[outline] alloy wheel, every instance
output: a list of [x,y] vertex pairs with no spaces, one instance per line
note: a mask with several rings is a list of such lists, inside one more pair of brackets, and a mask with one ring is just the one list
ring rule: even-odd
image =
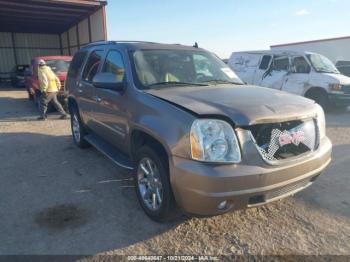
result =
[[72,128],[74,139],[75,139],[77,143],[78,142],[80,141],[80,125],[78,117],[76,114],[74,114],[72,120]]
[[147,208],[153,211],[159,210],[162,204],[163,198],[163,188],[162,183],[160,177],[159,170],[157,166],[153,160],[147,157],[145,157],[139,161],[137,171],[137,175],[138,189],[143,201]]

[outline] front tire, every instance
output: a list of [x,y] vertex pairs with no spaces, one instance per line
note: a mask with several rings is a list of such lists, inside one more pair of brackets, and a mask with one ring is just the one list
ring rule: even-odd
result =
[[163,222],[169,220],[177,214],[175,200],[171,188],[169,177],[168,159],[165,157],[160,157],[154,150],[154,149],[148,146],[143,146],[136,152],[136,174],[135,183],[136,193],[140,204],[146,214],[152,219],[158,222]]
[[78,110],[74,107],[71,111],[71,127],[73,140],[76,145],[80,148],[86,148],[90,146],[89,144],[84,138],[87,134],[87,132],[81,120]]
[[328,110],[329,106],[329,101],[327,93],[319,90],[315,90],[306,94],[306,97],[313,100],[321,106],[324,110]]

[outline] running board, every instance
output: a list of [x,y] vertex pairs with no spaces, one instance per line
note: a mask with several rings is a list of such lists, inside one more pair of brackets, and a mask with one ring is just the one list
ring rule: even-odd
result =
[[99,136],[92,134],[90,134],[84,137],[86,141],[111,160],[117,165],[121,167],[127,169],[132,170],[134,169],[132,164],[130,160],[118,150],[114,147],[109,144],[102,139],[98,137]]

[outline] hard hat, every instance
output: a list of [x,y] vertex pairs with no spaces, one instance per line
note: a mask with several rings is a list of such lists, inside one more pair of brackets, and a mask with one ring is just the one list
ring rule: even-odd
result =
[[40,59],[38,64],[40,65],[38,66],[45,66],[46,64],[46,62],[45,61],[41,59],[41,61]]

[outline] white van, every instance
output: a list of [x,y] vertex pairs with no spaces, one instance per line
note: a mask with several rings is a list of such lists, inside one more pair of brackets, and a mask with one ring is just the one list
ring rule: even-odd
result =
[[302,52],[275,50],[267,51],[241,52],[231,54],[228,64],[242,80],[249,84],[272,88],[304,96],[314,100],[325,108],[329,105],[334,105],[342,107],[346,107],[350,105],[350,77],[342,75],[331,61],[327,58],[319,54],[308,52]]

